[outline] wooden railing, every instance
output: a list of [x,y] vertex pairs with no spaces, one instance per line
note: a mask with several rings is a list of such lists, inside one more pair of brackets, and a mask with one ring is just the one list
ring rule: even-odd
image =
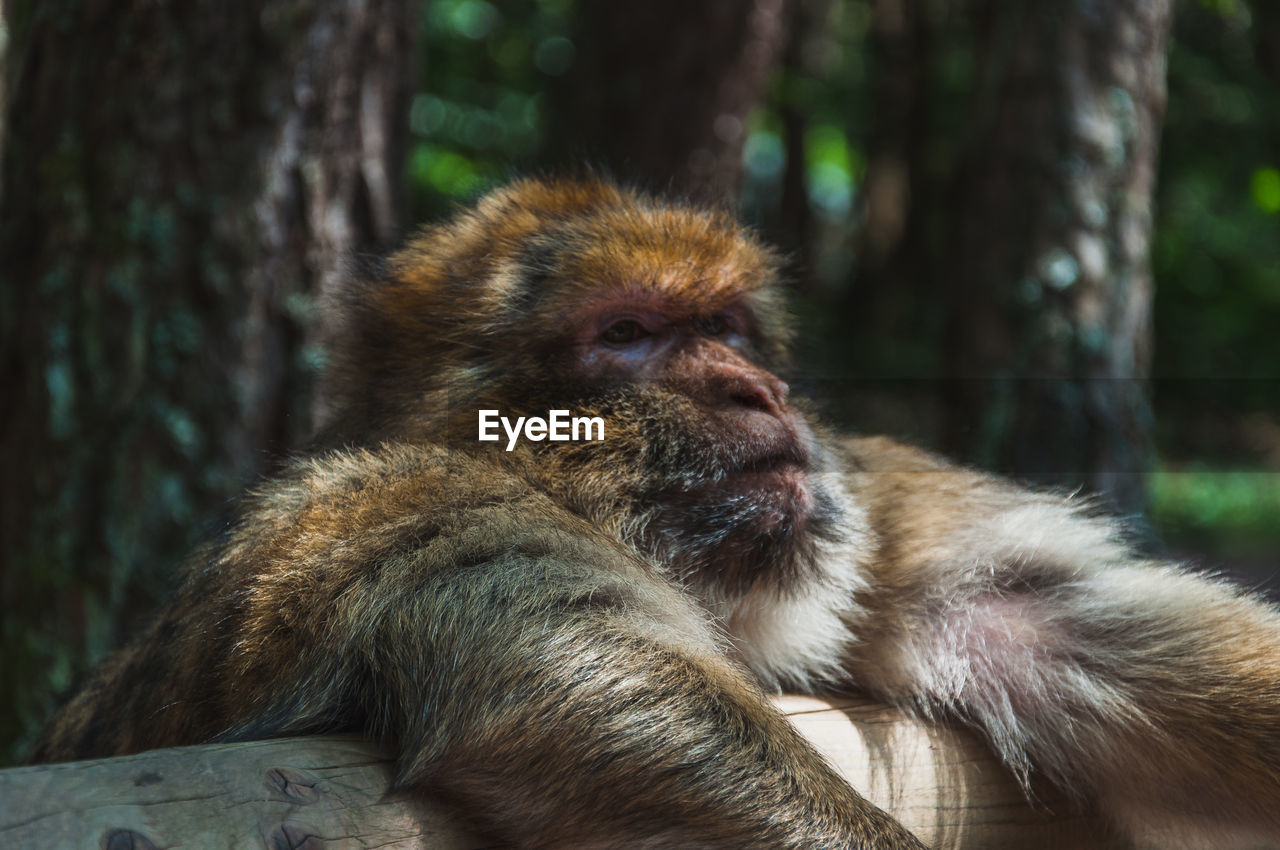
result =
[[[0,847],[141,850],[170,847],[293,850],[327,848],[417,848],[421,850],[472,850],[493,845],[475,837],[445,805],[388,791],[391,770],[386,755],[364,741],[349,737],[317,737],[157,750],[127,757],[0,770]],[[1099,819],[1074,811],[1057,797],[1039,795],[1033,805],[985,747],[965,731],[921,723],[881,705],[850,698],[779,697],[778,705],[862,794],[896,816],[933,848],[980,848],[984,850],[1108,850],[1129,846],[1107,831]]]

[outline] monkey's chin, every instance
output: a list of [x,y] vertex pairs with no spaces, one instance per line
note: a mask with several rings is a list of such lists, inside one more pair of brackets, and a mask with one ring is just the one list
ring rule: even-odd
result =
[[755,534],[766,535],[793,533],[803,529],[814,510],[816,502],[813,485],[806,470],[799,464],[787,462],[760,468],[750,468],[732,472],[695,490],[690,496],[704,505],[723,505],[734,518],[730,523]]
[[813,563],[813,542],[826,537],[825,527],[830,518],[828,502],[820,483],[802,463],[758,464],[705,479],[662,494],[644,532],[643,547],[651,547],[658,558],[668,564],[677,579],[718,599],[746,592],[759,581],[787,583]]
[[757,505],[757,528],[766,533],[781,530],[786,527],[796,530],[802,529],[814,509],[815,501],[812,484],[805,470],[794,464],[786,464],[767,471],[744,471],[730,477],[729,482],[738,495]]

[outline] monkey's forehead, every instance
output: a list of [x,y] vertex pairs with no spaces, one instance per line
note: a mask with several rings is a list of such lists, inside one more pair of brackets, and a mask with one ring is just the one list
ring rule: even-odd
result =
[[453,297],[470,294],[510,306],[570,301],[621,292],[666,299],[672,306],[702,313],[772,284],[778,276],[778,257],[726,214],[624,191],[606,183],[523,181],[484,198],[475,208],[438,227],[425,231],[393,260],[400,280],[430,290],[442,285]]
[[785,364],[791,326],[777,285],[779,258],[726,213],[629,192],[605,181],[525,181],[491,193],[445,222],[424,230],[387,261],[376,277],[352,277],[334,294],[340,323],[334,337],[334,362],[363,364],[361,370],[331,371],[335,384],[351,376],[350,394],[365,396],[364,377],[380,368],[392,374],[426,363],[478,360],[503,354],[524,356],[530,349],[512,340],[552,340],[575,334],[615,304],[690,316],[706,315],[731,304],[747,309],[756,355],[776,368]]
[[739,235],[706,229],[699,223],[677,220],[656,227],[653,222],[593,222],[547,267],[529,269],[525,279],[544,291],[533,293],[535,302],[557,311],[566,306],[604,302],[621,298],[635,299],[674,313],[703,314],[723,307],[772,284],[776,277],[776,264],[770,254]]

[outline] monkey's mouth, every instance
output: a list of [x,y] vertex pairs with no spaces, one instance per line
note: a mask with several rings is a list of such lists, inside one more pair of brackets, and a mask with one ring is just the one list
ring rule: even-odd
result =
[[729,466],[723,474],[695,489],[708,501],[726,501],[753,504],[760,515],[773,517],[779,521],[799,521],[810,512],[814,503],[809,475],[809,459],[797,448],[789,447],[784,450],[769,452]]
[[798,451],[784,451],[767,455],[747,461],[728,471],[729,476],[746,475],[766,475],[790,468],[794,468],[803,471],[806,465],[805,460]]
[[725,478],[731,481],[757,479],[764,480],[774,477],[806,473],[810,466],[810,459],[799,436],[790,434],[772,435],[769,439],[757,440],[753,452],[748,442],[748,451],[737,457],[726,458],[724,465]]
[[682,540],[698,540],[714,546],[720,557],[754,562],[759,557],[771,562],[777,552],[776,547],[796,540],[816,514],[820,491],[817,483],[810,478],[810,462],[797,444],[771,445],[754,447],[755,451],[734,457],[722,457],[716,467],[698,476],[689,476],[672,488],[656,494],[657,519],[654,528],[660,537],[673,534]]

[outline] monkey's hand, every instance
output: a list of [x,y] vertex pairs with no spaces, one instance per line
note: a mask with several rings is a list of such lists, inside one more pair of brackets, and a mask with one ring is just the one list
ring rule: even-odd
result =
[[881,697],[934,714],[955,715],[977,726],[1024,781],[1035,771],[1108,812],[1147,848],[1251,848],[1280,846],[1280,611],[1228,584],[1136,558],[1118,541],[1115,525],[1060,497],[1029,491],[957,468],[881,439],[853,443],[859,472],[851,477],[852,487],[872,507],[872,524],[895,539],[872,565],[876,582],[853,626],[858,638],[850,672]]
[[[558,541],[559,528],[531,528],[514,535],[505,516],[470,519],[483,529],[488,520],[502,524],[510,548],[422,583],[400,612],[386,620],[376,643],[387,648],[375,665],[420,683],[407,696],[408,720],[400,734],[400,782],[451,798],[508,839],[519,839],[522,846],[793,848],[918,848],[922,846],[893,820],[854,793],[764,700],[739,669],[726,662],[687,600],[625,565],[615,549]],[[424,642],[419,625],[448,623]],[[428,663],[406,657],[405,646],[415,647]]]

